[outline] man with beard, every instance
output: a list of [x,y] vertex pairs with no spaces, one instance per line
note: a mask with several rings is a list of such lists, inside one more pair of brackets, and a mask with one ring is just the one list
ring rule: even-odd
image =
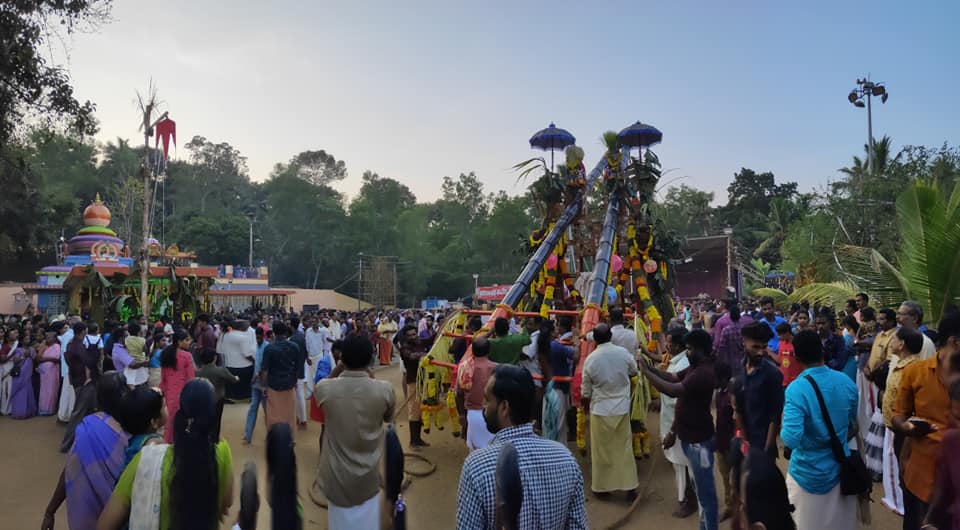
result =
[[679,440],[689,463],[693,475],[696,493],[700,507],[700,530],[718,530],[718,504],[714,474],[715,431],[711,408],[716,380],[710,334],[702,330],[694,330],[684,335],[684,343],[687,348],[690,367],[675,374],[668,374],[640,362],[644,374],[653,386],[663,394],[677,398],[676,413],[672,432],[667,435],[663,445],[667,447]]
[[767,350],[772,333],[765,322],[754,322],[744,327],[741,332],[743,338],[745,354],[744,360],[745,374],[737,379],[734,385],[736,407],[739,412],[745,437],[751,446],[760,448],[773,458],[777,457],[778,450],[776,441],[784,402],[783,375],[768,355]]
[[[456,527],[463,530],[494,529],[497,521],[496,468],[501,449],[508,443],[516,450],[522,493],[522,500],[515,528],[551,528],[584,529],[588,527],[583,490],[583,478],[579,466],[567,448],[559,443],[536,436],[532,427],[532,412],[535,394],[532,376],[525,368],[499,364],[485,384],[483,416],[488,430],[496,435],[487,447],[472,452],[467,458],[462,468],[458,492]],[[509,503],[517,499],[502,499]]]

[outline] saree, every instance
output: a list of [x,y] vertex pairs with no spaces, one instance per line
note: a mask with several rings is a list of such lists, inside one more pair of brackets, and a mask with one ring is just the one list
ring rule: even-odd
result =
[[76,427],[74,443],[67,457],[64,473],[66,492],[68,527],[72,529],[95,528],[100,514],[110,497],[117,481],[123,470],[124,456],[128,436],[122,429],[117,421],[105,413],[99,412],[85,417]]
[[60,384],[60,367],[58,362],[54,362],[60,360],[60,347],[59,342],[49,346],[43,351],[37,370],[40,374],[40,392],[38,404],[38,411],[39,415],[44,416],[52,415],[57,412],[58,404],[58,392]]
[[17,419],[26,419],[35,416],[37,412],[37,403],[32,384],[33,368],[33,360],[28,356],[29,350],[25,348],[19,348],[12,357],[19,366],[19,373],[15,376],[11,372],[11,388],[10,392],[11,410],[11,417]]

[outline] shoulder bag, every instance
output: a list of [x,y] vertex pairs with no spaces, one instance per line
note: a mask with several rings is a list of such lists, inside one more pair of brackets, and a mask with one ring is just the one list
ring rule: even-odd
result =
[[831,447],[834,457],[840,465],[840,470],[839,474],[841,491],[843,495],[858,495],[869,493],[872,489],[872,484],[869,473],[865,464],[858,452],[852,450],[849,456],[844,454],[843,446],[837,435],[829,415],[822,393],[813,378],[809,374],[804,376],[812,386],[816,394],[822,415],[830,436]]

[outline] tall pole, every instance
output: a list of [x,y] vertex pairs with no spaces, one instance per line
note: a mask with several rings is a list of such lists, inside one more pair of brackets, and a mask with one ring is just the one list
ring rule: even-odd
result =
[[152,133],[151,115],[152,111],[152,101],[146,105],[144,112],[144,160],[142,169],[143,177],[143,189],[142,236],[140,240],[140,256],[141,260],[140,283],[140,297],[141,315],[148,317],[150,310],[148,295],[149,255],[146,242],[149,237],[149,215],[151,202],[149,137]]
[[362,261],[363,255],[361,252],[359,255],[358,278],[358,293],[357,291],[358,311],[362,310],[361,309],[361,299],[363,290],[362,287],[362,270],[363,265]]
[[872,121],[871,98],[871,92],[869,90],[866,95],[867,95],[868,130],[868,173],[873,174],[874,170],[874,138],[872,134]]
[[249,247],[248,262],[248,266],[252,271],[253,267],[253,246],[254,242],[253,233],[253,226],[254,220],[251,216],[249,219],[248,217],[249,227]]

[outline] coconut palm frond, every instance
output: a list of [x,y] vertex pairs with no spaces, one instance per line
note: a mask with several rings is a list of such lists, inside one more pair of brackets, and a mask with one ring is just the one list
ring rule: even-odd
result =
[[909,283],[897,268],[888,261],[884,256],[874,249],[852,245],[834,245],[834,256],[839,270],[849,283],[870,295],[872,299],[876,299],[878,305],[887,307],[896,305],[911,296]]
[[607,148],[607,150],[612,152],[617,151],[620,147],[620,142],[616,132],[614,131],[605,131],[601,137],[602,144]]
[[780,308],[785,308],[789,307],[790,303],[788,295],[780,289],[762,287],[753,290],[751,294],[755,297],[760,298],[767,296],[773,298],[776,306]]
[[846,301],[854,297],[859,290],[856,285],[848,282],[833,282],[829,283],[814,283],[806,285],[795,290],[788,297],[788,303],[799,303],[805,300],[812,304],[819,304],[823,306],[838,307],[843,307]]
[[540,157],[535,157],[519,163],[513,166],[512,169],[519,172],[517,182],[521,181],[535,171],[540,170],[545,172],[549,172],[549,168],[544,158]]
[[897,211],[902,245],[900,269],[910,297],[921,304],[926,309],[930,322],[937,322],[947,309],[960,301],[960,208],[955,207],[960,198],[960,192],[955,188],[948,198],[941,194],[934,183],[917,181],[899,196],[897,203]]

